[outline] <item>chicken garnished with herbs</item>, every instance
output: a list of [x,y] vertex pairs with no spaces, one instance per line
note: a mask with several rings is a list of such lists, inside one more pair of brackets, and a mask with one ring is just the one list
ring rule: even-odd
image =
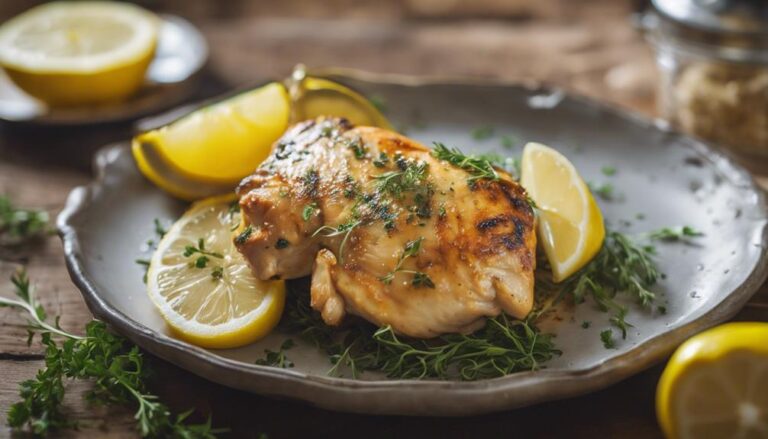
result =
[[358,315],[378,325],[390,325],[396,332],[424,339],[446,333],[468,333],[482,326],[485,318],[504,312],[519,319],[527,315],[533,304],[535,253],[534,215],[524,190],[504,172],[439,145],[434,151],[396,133],[374,127],[354,127],[344,119],[320,119],[303,122],[289,129],[276,144],[269,158],[238,186],[243,222],[234,242],[260,279],[290,279],[312,274],[311,303],[329,326],[339,325],[347,313]]

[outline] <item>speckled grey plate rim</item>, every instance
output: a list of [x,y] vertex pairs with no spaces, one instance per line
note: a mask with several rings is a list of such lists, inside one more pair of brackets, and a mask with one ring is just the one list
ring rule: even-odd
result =
[[[74,284],[80,289],[91,312],[147,351],[209,380],[231,387],[265,395],[301,400],[323,408],[360,413],[415,415],[472,415],[535,404],[546,401],[570,397],[601,389],[639,372],[660,361],[685,339],[736,314],[768,277],[768,228],[763,225],[760,257],[745,281],[709,312],[683,325],[650,339],[627,352],[588,369],[576,371],[541,370],[534,372],[523,372],[495,379],[474,382],[394,380],[366,381],[310,375],[295,371],[254,365],[217,356],[206,350],[156,332],[133,320],[103,300],[84,268],[77,230],[72,223],[73,217],[88,208],[89,202],[101,188],[110,159],[117,148],[126,148],[125,143],[105,147],[94,158],[96,178],[90,185],[74,188],[56,222],[63,242],[67,267]],[[684,140],[683,145],[707,160],[719,171],[729,176],[733,184],[756,196],[762,214],[759,220],[768,220],[765,196],[747,171],[735,164],[729,155],[709,145],[676,132],[665,124],[567,92],[564,99],[574,99],[591,108],[612,113],[632,123]],[[550,93],[558,90],[537,84],[488,80],[429,78],[417,78],[399,75],[382,75],[334,69],[323,72],[338,77],[416,87],[429,84],[492,85],[523,88],[531,92]]]

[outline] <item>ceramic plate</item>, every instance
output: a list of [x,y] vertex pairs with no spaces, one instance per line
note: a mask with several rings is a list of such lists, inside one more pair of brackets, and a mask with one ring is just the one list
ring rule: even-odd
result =
[[[204,350],[173,338],[145,294],[141,268],[133,260],[146,255],[142,246],[152,234],[154,217],[169,223],[183,212],[186,205],[164,194],[142,178],[135,166],[126,143],[105,147],[96,158],[97,179],[91,185],[74,190],[58,221],[71,274],[95,316],[104,320],[146,350],[212,381],[260,394],[298,399],[326,408],[363,413],[419,415],[468,415],[517,407],[598,390],[659,362],[687,337],[733,316],[766,278],[766,207],[764,197],[746,172],[721,153],[697,141],[668,130],[665,126],[551,89],[502,84],[421,81],[407,78],[350,76],[338,78],[350,86],[386,101],[388,117],[410,136],[427,144],[437,140],[468,151],[520,155],[522,143],[531,139],[551,145],[569,156],[587,180],[599,185],[610,182],[615,189],[615,201],[600,203],[609,227],[633,234],[668,226],[689,225],[706,233],[693,244],[658,244],[658,264],[666,275],[656,289],[665,312],[645,311],[632,304],[628,320],[633,325],[626,340],[619,340],[616,349],[605,349],[598,334],[609,326],[608,317],[588,302],[571,309],[559,309],[560,320],[546,323],[546,330],[556,332],[556,344],[564,353],[539,371],[518,373],[485,381],[392,380],[368,372],[358,379],[328,377],[329,360],[310,345],[299,345],[288,352],[295,368],[279,369],[254,365],[266,348],[276,349],[287,335],[276,332],[256,344],[233,350]],[[491,138],[476,140],[470,133],[478,127],[494,127]],[[502,135],[518,140],[512,149],[502,148]],[[614,177],[600,173],[604,166],[617,168]],[[587,330],[581,327],[582,321],[593,322]]]
[[28,95],[14,85],[4,72],[0,68],[0,120],[19,123],[30,123],[54,125],[73,125],[112,122],[139,117],[179,104],[193,89],[193,77],[205,64],[208,54],[208,47],[202,34],[189,22],[179,17],[171,15],[161,15],[162,23],[155,56],[147,71],[145,83],[141,90],[125,102],[113,105],[79,108],[49,108],[42,102]]

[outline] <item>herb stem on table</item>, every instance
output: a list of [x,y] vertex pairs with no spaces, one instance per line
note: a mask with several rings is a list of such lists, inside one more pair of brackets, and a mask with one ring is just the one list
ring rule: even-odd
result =
[[[139,433],[144,437],[185,438],[209,439],[222,430],[212,429],[210,421],[200,424],[189,424],[184,422],[192,411],[172,416],[168,407],[147,391],[146,384],[150,371],[140,350],[122,337],[111,332],[103,322],[94,320],[87,324],[85,337],[67,332],[59,326],[57,317],[54,324],[48,323],[46,312],[36,299],[25,270],[19,270],[11,279],[17,299],[0,297],[0,306],[17,308],[29,314],[28,327],[30,344],[35,334],[39,334],[45,348],[45,365],[34,378],[20,383],[22,400],[10,406],[7,418],[8,425],[16,429],[27,427],[33,434],[44,435],[63,428],[77,428],[77,421],[69,420],[62,409],[65,391],[64,379],[88,379],[94,382],[94,388],[85,396],[89,401],[104,404],[134,405],[137,409],[135,416]],[[64,339],[60,345],[53,337]]]

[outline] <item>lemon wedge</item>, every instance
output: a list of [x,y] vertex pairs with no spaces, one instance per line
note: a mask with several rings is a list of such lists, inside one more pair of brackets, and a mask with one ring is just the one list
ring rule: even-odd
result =
[[537,229],[539,240],[552,267],[554,281],[559,282],[567,278],[588,263],[601,248],[605,235],[605,230],[602,214],[589,189],[575,168],[567,158],[552,148],[538,143],[528,143],[524,148],[521,164],[521,183],[538,207],[539,213]]
[[667,438],[768,438],[768,323],[741,322],[725,324],[696,335],[681,345],[671,358],[662,375],[657,390],[657,416]]
[[320,116],[346,117],[355,124],[391,128],[389,123],[367,99],[348,88],[328,80],[310,77],[302,77],[288,82],[289,86],[275,82],[195,111],[164,127],[140,134],[133,139],[132,151],[138,167],[142,174],[159,187],[174,196],[189,201],[229,192],[245,177],[251,174],[270,153],[273,143],[284,133],[290,121],[296,122]]
[[374,126],[391,130],[393,128],[388,121],[368,99],[351,89],[335,82],[323,78],[307,77],[290,87],[293,102],[292,111],[292,122],[298,122],[322,116],[343,116],[356,126]]
[[232,195],[207,199],[194,204],[169,230],[159,244],[151,260],[147,278],[148,295],[176,336],[198,346],[209,348],[235,348],[252,342],[268,334],[279,321],[285,303],[285,286],[283,281],[261,281],[254,277],[248,265],[233,244],[232,230],[239,224],[239,214],[231,209]]
[[94,104],[119,101],[134,93],[143,83],[146,70],[153,57],[157,41],[159,21],[155,15],[137,6],[115,2],[86,1],[82,2],[53,2],[33,8],[0,26],[0,63],[13,81],[29,94],[55,106]]
[[[260,88],[249,91],[193,112],[166,126],[136,136],[133,141],[134,154],[139,162],[144,162],[151,171],[143,170],[148,177],[160,186],[172,186],[161,180],[177,177],[180,182],[185,179],[193,184],[224,185],[229,191],[244,177],[252,173],[271,151],[271,146],[287,128],[290,108],[287,90],[281,83],[271,83]],[[194,195],[186,198],[198,198]]]

